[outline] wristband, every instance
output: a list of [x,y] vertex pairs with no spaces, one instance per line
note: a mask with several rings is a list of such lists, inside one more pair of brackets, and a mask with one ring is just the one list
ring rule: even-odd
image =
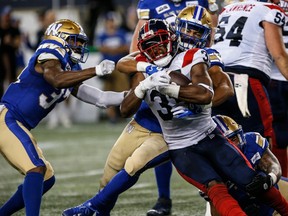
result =
[[273,185],[277,183],[277,176],[272,172],[271,171],[268,175],[272,178],[272,181]]
[[144,62],[143,61],[139,61],[138,63],[137,61],[136,67],[137,71],[141,72],[145,72],[147,67],[151,65],[150,63]]

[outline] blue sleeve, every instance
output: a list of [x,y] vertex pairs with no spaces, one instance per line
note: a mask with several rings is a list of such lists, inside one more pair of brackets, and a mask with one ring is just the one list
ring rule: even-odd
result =
[[222,68],[223,71],[224,69],[224,62],[223,62],[220,54],[217,50],[210,48],[204,48],[208,54],[210,59],[210,67],[217,65],[218,66]]

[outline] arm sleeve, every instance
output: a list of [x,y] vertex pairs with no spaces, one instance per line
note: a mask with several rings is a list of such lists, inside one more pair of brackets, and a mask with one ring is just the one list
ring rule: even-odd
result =
[[81,84],[83,85],[79,86],[78,91],[76,97],[80,100],[87,103],[92,104],[98,107],[102,108],[106,108],[110,106],[119,106],[124,98],[124,92],[123,92],[103,91],[97,88],[90,86],[91,85]]

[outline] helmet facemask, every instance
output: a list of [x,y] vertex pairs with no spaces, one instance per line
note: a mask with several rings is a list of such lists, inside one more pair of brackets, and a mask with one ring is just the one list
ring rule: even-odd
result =
[[179,13],[177,17],[175,22],[176,34],[180,37],[181,41],[179,45],[182,50],[185,50],[193,48],[203,48],[208,45],[210,45],[211,36],[210,36],[212,29],[212,21],[211,16],[207,10],[203,7],[198,5],[194,5],[185,8]]
[[53,40],[61,43],[67,51],[70,56],[70,59],[75,63],[85,63],[88,57],[89,51],[87,47],[88,39],[88,38],[83,29],[79,24],[75,22],[68,19],[62,19],[53,23],[49,26],[45,32],[44,37],[44,39],[49,40]]
[[[150,20],[140,29],[139,33],[139,37],[137,46],[141,53],[144,54],[147,59],[151,62],[160,67],[164,67],[168,65],[177,52],[178,48],[178,38],[172,29],[167,24],[160,20]],[[159,26],[154,26],[158,21]],[[145,29],[150,29],[147,33]],[[150,23],[152,23],[150,27]]]
[[185,50],[197,47],[198,48],[204,48],[208,42],[210,38],[211,29],[195,22],[184,20],[177,18],[176,23],[176,33],[180,36],[181,40],[180,44],[179,45],[181,49]]
[[80,63],[78,62],[85,63],[89,55],[89,50],[87,47],[87,42],[86,38],[81,36],[82,35],[68,35],[70,36],[66,39],[66,43],[65,47],[70,51],[68,51],[70,54],[70,59],[75,63]]

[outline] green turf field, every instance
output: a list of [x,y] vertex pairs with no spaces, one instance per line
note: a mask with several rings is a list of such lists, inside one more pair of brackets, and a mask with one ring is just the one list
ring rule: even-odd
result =
[[[110,149],[120,134],[126,123],[112,124],[105,122],[92,124],[77,124],[68,129],[60,128],[49,130],[43,125],[32,131],[42,149],[47,160],[49,160],[54,168],[56,176],[56,185],[42,198],[41,215],[46,216],[51,216],[60,215],[63,209],[79,204],[92,196],[97,192],[99,179],[108,153]],[[157,197],[157,191],[153,168],[142,174],[137,184],[127,191],[121,194],[116,205],[110,216],[145,216],[148,209],[152,207]],[[173,216],[204,216],[205,202],[198,196],[198,190],[180,178],[178,174],[174,170],[172,178],[171,189],[173,205]],[[22,182],[23,178],[17,171],[10,167],[3,157],[0,157],[0,204],[1,206],[16,189],[18,184]],[[14,215],[25,215],[24,210]]]

